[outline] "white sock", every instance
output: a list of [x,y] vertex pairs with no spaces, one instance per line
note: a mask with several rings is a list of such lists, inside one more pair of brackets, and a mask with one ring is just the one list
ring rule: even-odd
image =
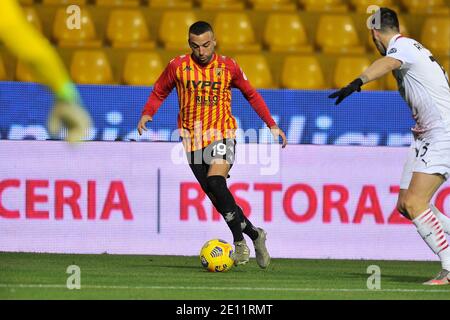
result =
[[434,253],[438,255],[441,261],[443,269],[450,270],[450,248],[446,238],[441,224],[439,220],[432,213],[431,209],[427,209],[421,214],[413,220],[418,232],[422,238],[427,244]]
[[450,235],[450,218],[445,215],[437,209],[434,205],[430,204],[430,208],[435,216],[438,218],[441,223],[442,226],[445,233],[449,235]]

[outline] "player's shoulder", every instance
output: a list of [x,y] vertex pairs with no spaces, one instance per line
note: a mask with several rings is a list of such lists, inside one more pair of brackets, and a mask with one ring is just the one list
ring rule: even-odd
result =
[[217,54],[217,59],[219,62],[223,62],[228,63],[232,62],[232,63],[236,61],[234,59],[230,57],[225,55]]
[[413,44],[417,42],[419,42],[418,41],[412,38],[405,36],[400,36],[396,41],[396,43],[403,45],[408,45]]
[[414,44],[418,42],[417,41],[411,38],[406,37],[404,36],[400,36],[390,43],[387,54],[394,54],[400,51],[403,52],[407,52],[411,51],[414,47]]
[[217,59],[218,63],[222,63],[225,64],[226,68],[233,70],[239,67],[235,59],[232,58],[224,55],[218,55]]
[[181,66],[183,62],[185,62],[189,60],[189,55],[184,54],[173,58],[169,61],[169,65],[172,67],[176,67],[174,68]]
[[399,37],[393,41],[391,47],[412,47],[414,44],[418,42],[417,40],[405,36],[401,36]]

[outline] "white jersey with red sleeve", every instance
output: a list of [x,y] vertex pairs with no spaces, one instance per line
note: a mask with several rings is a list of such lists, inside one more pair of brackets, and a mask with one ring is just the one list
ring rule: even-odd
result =
[[391,39],[387,49],[387,56],[399,60],[402,64],[400,68],[394,71],[394,75],[397,80],[400,93],[412,110],[412,114],[416,122],[416,127],[412,129],[416,133],[425,137],[436,137],[444,134],[450,134],[450,91],[448,75],[435,59],[430,51],[417,41],[398,34]]

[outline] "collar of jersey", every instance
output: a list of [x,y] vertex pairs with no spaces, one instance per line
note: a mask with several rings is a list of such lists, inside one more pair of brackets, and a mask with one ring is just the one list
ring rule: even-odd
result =
[[389,43],[388,48],[392,46],[395,42],[396,41],[401,37],[403,37],[403,35],[399,33],[395,35],[391,38],[391,39]]

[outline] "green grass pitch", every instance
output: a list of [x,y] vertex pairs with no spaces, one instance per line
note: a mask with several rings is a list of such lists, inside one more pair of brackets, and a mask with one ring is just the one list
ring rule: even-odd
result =
[[[271,299],[279,300],[328,299],[450,299],[450,286],[431,287],[420,284],[437,274],[441,265],[437,262],[339,260],[272,259],[271,265],[265,270],[259,269],[254,258],[245,266],[235,267],[227,273],[210,273],[203,270],[198,257],[167,256],[93,255],[10,253],[0,253],[0,299],[108,299],[221,300],[244,299],[248,300]],[[368,275],[367,268],[371,265],[378,265],[381,271],[381,290],[371,290],[367,288]],[[68,278],[72,275],[67,273],[67,269],[71,264],[80,267],[80,289],[69,290],[66,285]]]

